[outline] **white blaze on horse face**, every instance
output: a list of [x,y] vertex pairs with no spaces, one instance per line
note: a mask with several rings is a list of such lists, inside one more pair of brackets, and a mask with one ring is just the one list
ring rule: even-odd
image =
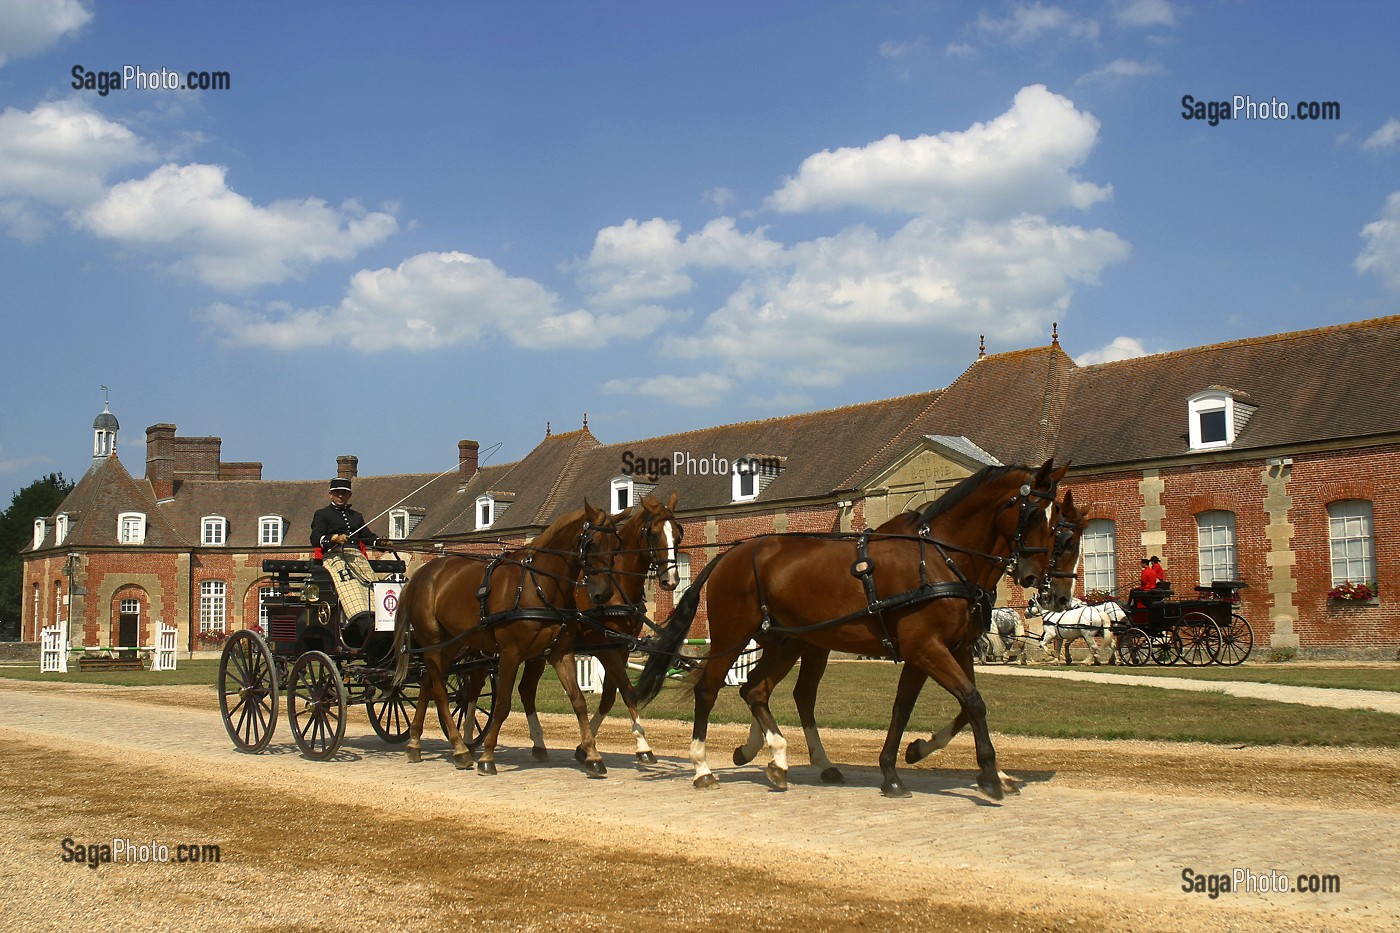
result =
[[663,529],[666,545],[666,583],[672,586],[678,585],[679,580],[678,563],[678,557],[676,549],[676,536],[673,529],[673,521],[667,520],[664,524]]

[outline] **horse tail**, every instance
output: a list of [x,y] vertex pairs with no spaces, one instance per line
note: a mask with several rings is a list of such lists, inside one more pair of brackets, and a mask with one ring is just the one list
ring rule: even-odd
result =
[[415,588],[411,580],[401,591],[399,604],[396,610],[394,635],[389,655],[395,659],[392,681],[392,686],[401,687],[407,678],[410,666],[410,658],[409,647],[411,640],[410,605]]
[[708,563],[677,603],[668,618],[665,626],[657,634],[655,644],[635,686],[638,704],[644,706],[658,695],[674,662],[680,658],[680,650],[695,618],[704,585],[709,576],[726,554],[723,554]]

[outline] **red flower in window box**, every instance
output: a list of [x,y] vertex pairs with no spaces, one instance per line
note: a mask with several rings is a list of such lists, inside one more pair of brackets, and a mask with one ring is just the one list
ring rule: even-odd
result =
[[1376,595],[1372,587],[1364,583],[1356,583],[1347,581],[1332,589],[1328,593],[1328,600],[1344,602],[1366,602],[1374,599]]

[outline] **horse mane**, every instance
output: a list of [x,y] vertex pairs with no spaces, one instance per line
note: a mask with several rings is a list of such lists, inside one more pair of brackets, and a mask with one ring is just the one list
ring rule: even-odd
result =
[[526,546],[540,550],[563,550],[572,549],[586,513],[584,509],[580,508],[557,519]]
[[923,507],[918,514],[919,521],[926,523],[950,510],[964,500],[988,481],[998,479],[1012,470],[1028,470],[1025,467],[1002,465],[985,467],[961,481],[933,502]]

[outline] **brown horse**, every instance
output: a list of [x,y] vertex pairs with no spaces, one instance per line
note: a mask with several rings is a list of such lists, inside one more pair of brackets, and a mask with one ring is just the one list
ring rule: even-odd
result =
[[[794,639],[770,636],[758,639],[763,651],[739,693],[751,709],[767,708],[772,693],[797,662],[801,663],[793,694],[811,762],[820,769],[821,780],[826,783],[843,783],[844,777],[825,752],[815,720],[816,693],[831,651],[819,645]],[[1075,507],[1072,491],[1066,493],[1063,504],[1057,504],[1051,520],[1055,536],[1048,575],[1040,595],[1047,605],[1066,606],[1072,601],[1084,515]],[[961,710],[952,722],[927,740],[915,739],[906,750],[906,762],[913,764],[945,746],[970,722],[967,713]],[[747,744],[735,748],[733,758],[735,765],[745,765],[764,748],[764,733],[759,716],[755,712]],[[972,676],[972,656],[970,648],[966,654],[959,653],[958,659],[968,677]],[[893,531],[904,515],[875,529],[877,534]],[[1017,793],[1014,782],[1006,774],[999,774],[1008,793]]]
[[450,710],[444,683],[456,659],[469,654],[497,659],[499,695],[484,735],[478,772],[495,775],[494,752],[502,724],[510,711],[510,698],[521,662],[543,655],[553,664],[578,718],[586,770],[597,776],[606,772],[592,738],[585,701],[577,685],[571,646],[577,627],[577,589],[581,584],[591,605],[603,605],[614,594],[613,564],[619,536],[612,517],[585,502],[584,507],[555,521],[529,545],[493,559],[453,555],[434,560],[415,574],[401,592],[392,651],[397,657],[394,682],[397,687],[406,680],[410,664],[410,640],[424,656],[426,672],[406,748],[410,762],[421,761],[421,735],[429,699],[434,700],[458,768],[471,768],[472,756]]
[[[1049,570],[1053,539],[1050,514],[1057,486],[1065,471],[1048,461],[1041,467],[988,467],[958,484],[919,514],[899,517],[891,532],[862,534],[854,545],[849,537],[792,534],[763,536],[740,543],[709,564],[678,604],[636,686],[644,703],[658,693],[696,614],[702,589],[707,598],[712,650],[692,679],[696,709],[690,750],[698,788],[718,783],[704,757],[708,718],[727,671],[752,637],[764,632],[785,635],[830,649],[904,660],[886,740],[879,757],[885,796],[909,796],[895,768],[899,742],[924,682],[931,676],[957,699],[973,725],[979,769],[978,788],[997,801],[1005,795],[986,721],[985,706],[971,672],[960,663],[979,633],[974,606],[987,603],[1009,561],[1020,586],[1038,585]],[[765,708],[755,709],[774,755],[767,777],[780,789],[787,786],[786,741]]]
[[[595,736],[619,691],[630,714],[637,761],[655,762],[655,756],[648,743],[627,669],[628,653],[646,622],[645,581],[654,572],[662,589],[673,590],[679,582],[677,559],[682,529],[674,513],[679,497],[673,492],[665,504],[650,495],[618,517],[620,540],[612,571],[616,584],[613,598],[602,605],[584,611],[575,645],[597,650],[596,655],[605,673],[604,691],[590,727]],[[545,666],[543,657],[525,662],[518,691],[529,725],[534,759],[544,761],[548,756],[536,707],[538,685]],[[582,745],[576,751],[576,758],[583,753]]]

